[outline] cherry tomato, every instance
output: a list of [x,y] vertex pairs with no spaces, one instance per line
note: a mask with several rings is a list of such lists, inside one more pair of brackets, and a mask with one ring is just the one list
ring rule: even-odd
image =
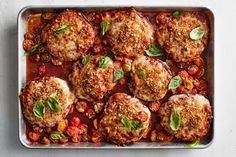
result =
[[88,132],[88,125],[86,124],[82,124],[78,126],[78,134],[80,135]]
[[60,137],[59,142],[63,144],[68,142],[68,138],[61,138]]
[[204,62],[203,62],[202,58],[198,57],[200,58],[193,59],[195,60],[193,61],[195,65],[197,65],[199,67],[203,66]]
[[88,109],[86,113],[86,116],[90,119],[94,117],[95,117],[95,111],[92,109]]
[[186,70],[182,70],[178,72],[178,75],[184,80],[189,78],[189,75]]
[[28,134],[28,139],[29,137],[30,141],[34,142],[38,142],[40,137],[40,134],[32,131],[31,130]]
[[138,112],[137,119],[138,119],[142,122],[143,122],[147,121],[148,117],[147,113],[143,111],[139,111],[141,112]]
[[159,110],[160,106],[160,102],[158,101],[154,101],[156,102],[150,102],[149,105],[149,109],[153,112],[157,112]]
[[71,138],[72,142],[77,143],[81,142],[81,136],[77,135],[78,136],[74,136]]
[[23,48],[26,50],[30,49],[34,44],[34,42],[33,41],[29,39],[25,39],[23,42]]
[[78,135],[79,131],[79,129],[77,127],[73,126],[68,126],[67,130],[66,131],[67,135],[71,137]]
[[197,65],[191,64],[193,65],[188,66],[187,70],[190,75],[195,75],[198,71],[199,69]]
[[92,142],[97,143],[99,143],[101,141],[101,137],[98,131],[93,129],[92,132],[91,138]]
[[182,85],[181,85],[176,89],[177,93],[181,94],[185,94],[186,92],[185,87]]
[[88,107],[87,103],[83,101],[79,101],[81,102],[77,102],[76,105],[76,109],[77,111],[82,113],[86,111]]
[[79,126],[80,122],[80,121],[79,117],[75,116],[71,118],[70,121],[70,125],[73,126],[77,126],[75,127]]
[[199,81],[200,85],[198,89],[201,91],[203,91],[207,90],[208,86],[208,82],[204,79],[200,79]]

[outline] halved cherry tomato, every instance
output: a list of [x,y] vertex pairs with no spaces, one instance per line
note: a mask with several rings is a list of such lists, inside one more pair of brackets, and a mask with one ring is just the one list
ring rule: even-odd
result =
[[71,118],[70,121],[70,125],[73,126],[77,126],[75,127],[79,126],[80,122],[80,121],[79,117],[75,116]]
[[189,65],[191,66],[188,66],[187,70],[190,75],[195,75],[198,71],[199,69],[197,65],[193,64]]
[[32,131],[31,130],[28,134],[28,137],[30,141],[34,142],[38,142],[40,137],[40,134]]
[[202,59],[203,58],[198,57],[200,58],[193,59],[195,60],[193,61],[195,65],[197,65],[199,67],[203,66],[204,62]]
[[79,101],[81,102],[77,102],[76,105],[76,109],[77,111],[82,113],[86,111],[88,107],[87,103],[83,101]]
[[182,70],[178,72],[178,75],[184,80],[189,78],[189,75],[186,70]]
[[67,135],[71,137],[78,135],[79,131],[79,129],[77,127],[73,126],[68,126],[67,130],[66,131]]
[[207,90],[208,86],[208,82],[204,79],[200,79],[199,81],[200,85],[198,89],[201,91],[203,91]]
[[77,135],[78,136],[74,136],[71,138],[72,142],[77,143],[81,142],[81,136]]
[[78,126],[78,134],[80,135],[88,132],[88,125],[86,124],[82,124]]
[[181,94],[185,94],[186,92],[186,90],[184,86],[182,85],[180,85],[176,90],[177,93]]
[[92,142],[97,143],[99,143],[101,141],[101,137],[98,131],[94,129],[93,128],[91,138]]
[[158,101],[154,101],[156,102],[150,102],[149,105],[149,109],[153,112],[157,112],[159,110],[160,106],[160,102]]
[[60,137],[59,142],[63,144],[68,142],[68,138],[61,138]]

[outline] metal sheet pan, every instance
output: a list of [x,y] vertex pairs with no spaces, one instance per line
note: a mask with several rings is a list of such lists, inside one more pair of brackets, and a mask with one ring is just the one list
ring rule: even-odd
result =
[[[74,143],[45,145],[37,144],[33,144],[27,139],[26,130],[26,124],[24,118],[22,114],[20,101],[18,98],[19,135],[19,139],[22,144],[23,145],[28,148],[67,148],[90,149],[146,149],[169,148],[185,148],[184,145],[186,143],[178,142],[163,143],[153,142],[137,142],[133,144],[123,147],[121,147],[103,142],[96,144],[89,142]],[[212,125],[210,131],[206,137],[201,140],[201,144],[193,148],[206,148],[213,142],[214,134],[214,88],[214,16],[213,12],[209,9],[205,7],[179,7],[158,6],[154,7],[136,6],[132,6],[141,11],[143,10],[164,11],[171,10],[175,10],[179,9],[187,11],[200,11],[208,17],[210,24],[210,38],[208,46],[204,53],[206,53],[207,80],[209,81],[209,98],[212,108],[212,112],[213,116]],[[78,10],[89,10],[112,9],[117,8],[132,7],[130,6],[121,6],[117,7],[111,6],[58,6],[27,6],[20,11],[18,15],[18,90],[19,94],[26,81],[26,60],[24,56],[24,51],[22,47],[22,43],[24,39],[24,34],[26,29],[27,19],[32,13],[38,13],[48,11],[60,11],[66,8],[72,8]]]

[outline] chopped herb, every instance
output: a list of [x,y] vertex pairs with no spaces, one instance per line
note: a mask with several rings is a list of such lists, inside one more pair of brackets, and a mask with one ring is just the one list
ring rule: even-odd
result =
[[181,77],[177,75],[178,76],[173,77],[170,81],[168,87],[168,89],[175,89],[181,85],[182,83],[182,78]]
[[165,53],[164,52],[162,48],[159,47],[161,46],[154,44],[152,44],[150,45],[148,50],[145,50],[146,54],[149,56],[161,56]]
[[45,107],[42,101],[41,100],[37,100],[39,101],[36,101],[33,108],[33,112],[35,116],[39,118],[43,118],[45,113]]
[[108,28],[108,22],[105,20],[103,20],[100,24],[100,32],[101,36],[104,36]]
[[108,63],[109,63],[111,59],[109,57],[105,56],[101,56],[98,62],[97,61],[97,66],[100,68],[105,68]]
[[124,72],[122,68],[118,68],[120,69],[115,70],[113,76],[113,78],[114,82],[124,77]]
[[138,73],[136,73],[140,76],[145,76],[146,75],[146,71],[142,68],[140,68],[139,70],[138,68]]
[[25,55],[29,54],[33,54],[40,46],[39,42],[38,44],[36,44],[28,49],[27,50],[25,53]]
[[67,30],[71,28],[71,25],[69,24],[65,25],[63,25],[58,28],[55,30],[53,31],[56,33],[62,33]]
[[47,102],[47,103],[51,110],[58,112],[60,112],[62,107],[61,106],[59,102],[58,103],[58,98],[55,96],[49,96]]
[[85,65],[90,61],[91,57],[91,55],[86,55],[82,60],[82,64]]
[[190,33],[190,38],[194,40],[198,40],[202,38],[204,36],[205,32],[205,30],[204,29],[200,27],[197,27],[193,29]]
[[180,109],[178,108],[174,108],[171,113],[170,118],[170,120],[169,125],[171,129],[175,131],[179,129],[180,125],[181,118],[180,113]]

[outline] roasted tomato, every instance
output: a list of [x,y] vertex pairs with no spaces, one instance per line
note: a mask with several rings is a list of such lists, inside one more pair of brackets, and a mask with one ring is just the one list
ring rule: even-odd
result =
[[80,122],[80,121],[79,117],[75,116],[71,118],[70,121],[70,125],[73,126],[77,126],[75,127],[79,126]]
[[197,88],[201,91],[204,91],[208,89],[208,83],[205,79],[201,79],[199,80],[200,86]]
[[92,131],[91,138],[92,142],[97,143],[99,143],[101,140],[101,136],[97,130],[93,129]]
[[190,75],[194,75],[197,74],[197,73],[199,69],[197,65],[193,64],[189,65],[191,66],[188,66],[187,70]]
[[59,142],[63,144],[68,142],[68,138],[61,138],[60,137]]
[[78,126],[78,133],[79,135],[84,134],[88,132],[88,125],[84,124],[82,124]]
[[81,136],[77,135],[78,136],[74,136],[71,138],[72,142],[77,143],[81,142]]
[[30,141],[34,142],[38,142],[40,137],[40,134],[33,131],[31,131],[28,133],[28,137]]
[[81,102],[77,102],[76,105],[76,109],[77,111],[82,113],[86,111],[88,107],[87,103],[83,101],[79,101]]
[[159,110],[160,106],[160,102],[158,101],[154,101],[156,102],[150,102],[148,106],[149,108],[152,112],[157,112]]
[[72,126],[68,126],[67,130],[66,131],[67,135],[71,137],[78,135],[79,131],[78,127]]

